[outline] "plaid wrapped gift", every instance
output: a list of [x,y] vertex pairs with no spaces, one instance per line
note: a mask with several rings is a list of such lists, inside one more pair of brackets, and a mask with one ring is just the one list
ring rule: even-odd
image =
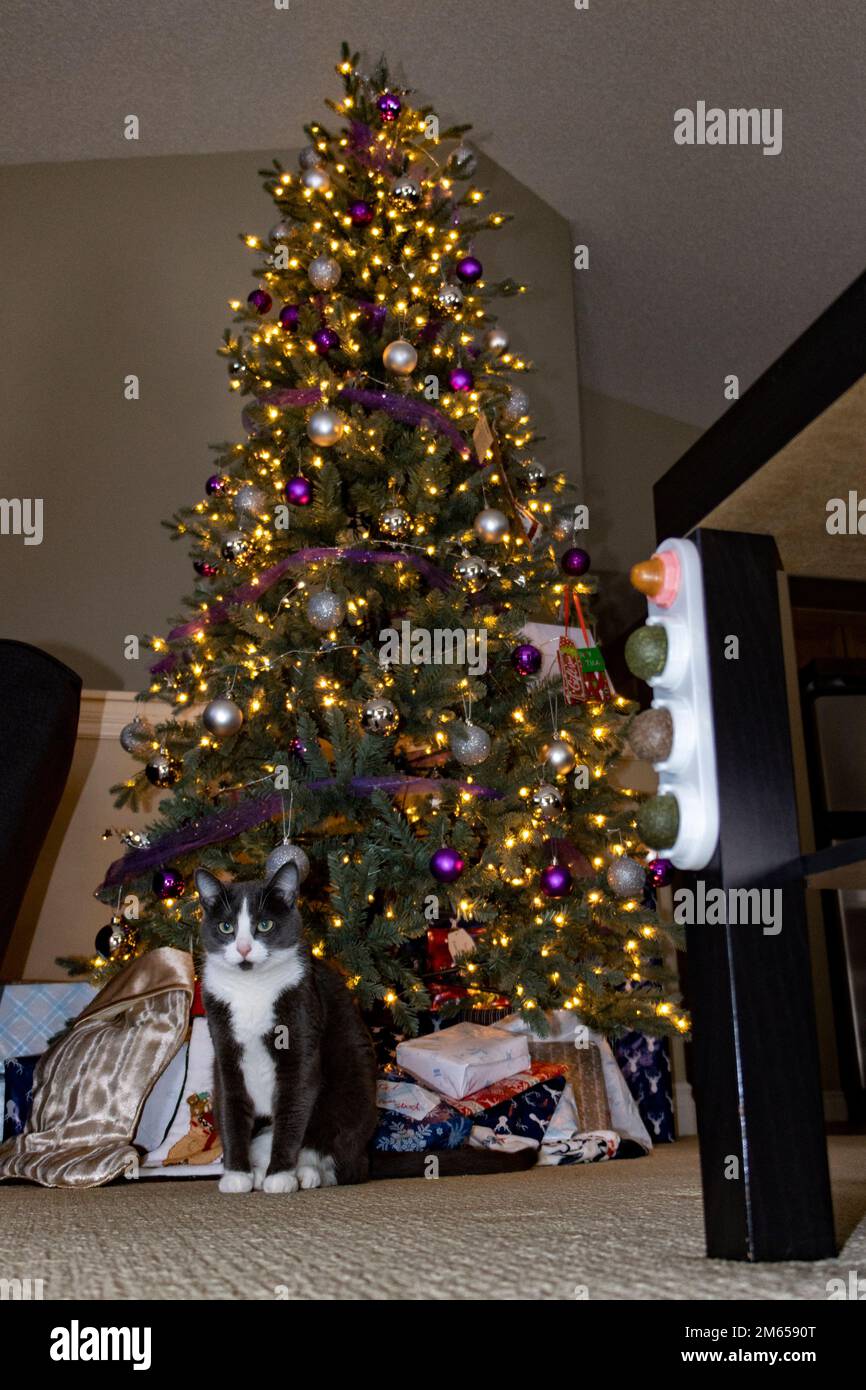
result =
[[559,1080],[563,1083],[555,1088],[557,1104],[565,1084],[564,1067],[554,1063],[534,1062],[514,1075],[478,1090],[460,1099],[450,1101],[454,1108],[462,1113],[473,1117],[474,1122],[481,1123],[480,1117],[487,1111],[504,1104],[532,1088]]
[[549,1064],[565,1074],[573,1089],[578,1113],[580,1130],[584,1132],[607,1131],[611,1129],[611,1118],[600,1053],[594,1043],[577,1049],[573,1040],[549,1041],[533,1036],[529,1038],[529,1051],[535,1062]]
[[94,985],[80,983],[17,983],[0,986],[0,1059],[43,1053],[53,1035],[62,1031],[70,1021],[74,1020],[91,1001],[97,992]]

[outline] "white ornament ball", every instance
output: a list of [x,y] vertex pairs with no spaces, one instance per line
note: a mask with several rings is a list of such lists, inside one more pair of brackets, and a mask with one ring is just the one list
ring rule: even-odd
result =
[[491,748],[491,737],[485,730],[468,721],[455,727],[450,733],[449,738],[451,749],[457,762],[463,766],[472,767],[479,765],[488,758]]
[[377,734],[388,735],[396,731],[399,723],[399,714],[393,702],[382,696],[373,696],[363,705],[361,713],[361,722],[366,731]]
[[624,855],[614,859],[608,867],[605,875],[608,886],[615,895],[621,898],[639,897],[643,893],[646,882],[646,871],[644,865]]
[[529,400],[527,395],[521,388],[513,387],[510,392],[504,408],[505,417],[510,421],[516,422],[529,413]]
[[491,508],[485,508],[476,517],[473,524],[473,530],[478,538],[488,544],[502,542],[508,535],[508,520],[504,513],[497,509]]
[[543,751],[543,759],[548,768],[556,775],[568,775],[576,765],[576,761],[574,751],[570,744],[560,739],[555,739],[546,745]]
[[284,864],[292,862],[297,864],[299,883],[304,881],[308,876],[310,871],[310,862],[308,856],[300,846],[286,842],[275,847],[267,857],[265,865],[265,873],[268,878],[272,877]]
[[314,258],[308,266],[308,278],[315,288],[325,291],[335,288],[341,277],[341,266],[333,257],[321,255]]
[[315,166],[302,172],[301,181],[305,188],[317,192],[327,192],[331,186],[331,180],[328,171],[322,167]]
[[498,326],[494,326],[485,334],[485,346],[488,351],[497,356],[501,355],[508,349],[510,341],[508,333],[502,328]]
[[342,436],[344,427],[343,420],[338,413],[327,407],[320,407],[313,412],[307,424],[307,433],[312,442],[321,447],[328,447],[334,445]]
[[398,375],[410,375],[417,365],[418,357],[417,352],[413,345],[402,337],[388,344],[383,351],[383,362],[387,370]]
[[318,631],[326,632],[339,625],[343,620],[346,611],[345,604],[342,598],[329,589],[319,589],[312,592],[308,598],[305,610],[307,618],[313,627]]
[[219,697],[209,702],[204,709],[202,716],[203,723],[208,732],[216,738],[225,738],[235,734],[239,731],[243,723],[244,716],[242,711],[234,701],[228,697]]

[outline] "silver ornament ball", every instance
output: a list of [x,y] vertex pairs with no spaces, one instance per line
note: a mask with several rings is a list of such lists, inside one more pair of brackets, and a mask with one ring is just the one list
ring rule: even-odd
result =
[[527,395],[520,387],[512,387],[504,407],[504,415],[509,421],[516,422],[529,413],[529,400]]
[[456,314],[463,307],[464,299],[463,292],[458,284],[448,282],[441,285],[435,293],[435,303],[440,311],[450,314]]
[[385,510],[379,518],[379,528],[382,534],[394,540],[401,540],[407,536],[411,528],[411,519],[406,511],[402,507],[394,506]]
[[202,720],[205,728],[213,736],[221,739],[236,734],[242,726],[244,717],[241,708],[230,698],[226,696],[213,699],[206,706],[202,715]]
[[247,540],[241,532],[230,532],[224,538],[221,547],[221,553],[224,559],[236,560],[242,557],[247,547]]
[[421,199],[421,187],[415,179],[407,176],[403,176],[394,182],[391,189],[392,200],[402,209],[409,210],[417,207]]
[[473,524],[473,529],[477,538],[488,544],[502,542],[507,538],[509,525],[508,520],[504,513],[494,508],[485,508],[476,517]]
[[454,566],[454,575],[463,586],[471,593],[476,592],[482,588],[487,580],[489,572],[487,562],[481,557],[465,554],[458,559]]
[[539,491],[545,484],[547,477],[545,467],[536,460],[528,459],[522,467],[519,479],[526,490],[531,493]]
[[363,705],[361,713],[361,721],[365,731],[377,734],[388,735],[396,731],[399,723],[399,714],[393,702],[382,696],[373,696]]
[[318,631],[326,632],[340,624],[345,616],[346,609],[343,599],[331,590],[322,588],[314,591],[310,594],[306,604],[305,613],[312,626]]
[[332,257],[325,255],[321,255],[314,258],[308,266],[308,278],[315,288],[325,291],[333,289],[339,283],[342,273],[340,264]]
[[555,785],[548,783],[542,783],[533,792],[531,798],[532,805],[544,819],[551,819],[557,815],[562,808],[563,802],[563,795]]
[[643,893],[646,882],[646,871],[644,865],[624,855],[615,858],[607,868],[605,877],[608,886],[615,895],[621,898],[639,897]]
[[132,721],[123,727],[119,736],[119,740],[122,747],[127,753],[133,754],[143,752],[153,740],[154,732],[151,726],[137,715]]
[[235,496],[233,505],[238,520],[245,521],[257,518],[263,513],[266,507],[266,500],[264,492],[259,488],[253,485],[246,485],[241,487]]
[[387,370],[397,375],[410,375],[417,365],[418,355],[413,345],[405,339],[400,338],[388,344],[383,351],[382,360]]
[[467,721],[455,726],[450,732],[449,739],[452,752],[457,762],[463,766],[472,767],[479,765],[488,758],[491,748],[491,738],[487,731]]
[[567,775],[574,769],[576,762],[574,751],[570,744],[560,739],[554,739],[543,748],[543,760],[548,768],[557,776]]
[[267,857],[265,865],[265,873],[268,878],[272,877],[284,864],[291,862],[297,864],[299,883],[304,881],[308,877],[310,870],[310,861],[304,850],[298,845],[284,842],[273,849]]
[[498,356],[507,351],[510,341],[508,333],[502,328],[498,326],[494,326],[487,331],[484,341],[486,349],[491,353]]
[[310,144],[302,148],[299,154],[298,159],[299,167],[303,170],[307,170],[315,168],[321,165],[324,157],[315,145]]
[[317,166],[304,170],[301,175],[301,181],[305,188],[312,191],[325,193],[330,189],[331,181],[328,171],[322,167]]
[[337,412],[327,407],[320,407],[313,412],[307,423],[307,433],[312,442],[321,447],[329,447],[335,444],[342,436],[344,427],[343,420]]
[[269,235],[272,242],[279,242],[288,240],[291,236],[293,228],[293,224],[290,219],[284,218],[279,221],[271,230]]
[[448,172],[455,177],[462,178],[471,178],[477,170],[477,154],[468,146],[462,143],[451,153],[448,162]]

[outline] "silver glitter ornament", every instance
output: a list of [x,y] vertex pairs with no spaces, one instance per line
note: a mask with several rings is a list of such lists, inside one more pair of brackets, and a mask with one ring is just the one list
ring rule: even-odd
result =
[[221,547],[221,553],[224,559],[236,560],[242,557],[247,548],[247,540],[241,532],[230,532],[224,538]]
[[264,511],[266,507],[266,498],[264,492],[259,488],[253,485],[246,485],[241,487],[235,496],[233,504],[236,515],[239,521],[244,522],[258,518]]
[[391,189],[391,198],[401,209],[410,210],[418,206],[421,199],[421,187],[415,179],[407,176],[402,176],[393,183]]
[[508,534],[509,523],[504,513],[494,508],[485,508],[476,517],[473,524],[473,530],[478,538],[488,544],[501,542],[505,540]]
[[560,739],[554,739],[545,746],[542,753],[543,760],[548,768],[556,775],[567,775],[574,769],[576,762],[574,751],[570,744]]
[[311,191],[325,193],[331,188],[331,180],[328,171],[322,167],[315,166],[302,172],[301,181],[305,188]]
[[320,407],[313,412],[307,423],[307,433],[312,442],[321,447],[328,447],[333,445],[341,438],[344,428],[343,420],[337,412],[327,407]]
[[293,230],[293,224],[290,219],[283,218],[271,230],[269,234],[271,241],[276,242],[286,241],[290,238]]
[[489,572],[487,562],[481,557],[464,554],[457,561],[454,566],[454,575],[463,586],[471,593],[478,592],[486,583]]
[[399,714],[395,705],[388,699],[379,695],[371,697],[363,706],[361,713],[361,721],[365,731],[377,734],[388,735],[396,731],[399,723]]
[[408,513],[402,508],[397,505],[386,509],[379,518],[379,528],[382,534],[393,540],[400,540],[406,537],[411,529],[411,519]]
[[544,466],[535,460],[529,459],[523,464],[519,477],[519,481],[528,492],[534,493],[540,490],[548,479]]
[[284,842],[273,849],[267,857],[265,865],[265,873],[268,878],[272,877],[284,864],[292,862],[297,865],[299,883],[304,881],[308,877],[310,870],[310,861],[304,850],[299,846],[288,842]]
[[448,173],[454,177],[463,178],[471,178],[477,170],[477,155],[471,148],[462,143],[451,153],[448,162]]
[[554,540],[561,542],[571,537],[573,533],[573,519],[570,513],[566,513],[555,517],[551,527],[551,534]]
[[449,732],[449,739],[451,750],[457,762],[463,766],[472,767],[479,765],[488,758],[491,748],[491,738],[487,732],[469,721],[457,724]]
[[499,356],[508,349],[510,341],[508,333],[502,328],[498,326],[494,326],[487,331],[484,341],[486,349],[493,354]]
[[340,624],[345,616],[346,608],[343,599],[329,589],[324,588],[313,591],[308,597],[305,609],[307,619],[317,631],[327,632]]
[[542,783],[533,792],[531,798],[532,805],[544,819],[553,819],[563,807],[563,795],[557,787],[549,783]]
[[608,887],[617,896],[624,899],[642,896],[646,882],[646,870],[644,865],[624,855],[614,859],[607,868],[605,876]]
[[520,387],[512,387],[504,407],[503,413],[509,421],[516,422],[529,413],[529,400],[527,395]]
[[456,314],[463,307],[464,299],[463,293],[458,284],[448,282],[441,285],[435,293],[435,305],[441,311],[448,314]]
[[398,375],[410,375],[417,365],[418,355],[413,345],[405,339],[400,338],[388,344],[383,351],[382,360],[387,370]]
[[340,280],[342,272],[340,264],[332,257],[325,255],[321,255],[314,258],[310,263],[307,270],[308,278],[315,288],[324,291],[334,289]]
[[307,170],[319,167],[323,161],[324,156],[315,145],[310,144],[302,148],[297,159],[301,170]]
[[123,727],[119,736],[119,740],[124,751],[131,754],[142,753],[154,739],[154,729],[144,720],[140,716],[136,716],[132,721]]
[[181,778],[183,771],[183,765],[180,759],[172,756],[164,751],[160,751],[146,764],[145,771],[147,779],[155,786],[162,789],[174,786]]
[[131,849],[141,849],[149,847],[150,843],[149,837],[146,833],[133,830],[125,830],[120,832],[119,838],[125,847]]
[[202,720],[205,728],[213,736],[219,738],[225,738],[235,734],[240,730],[244,718],[242,710],[230,697],[226,696],[213,699],[206,706],[202,715]]

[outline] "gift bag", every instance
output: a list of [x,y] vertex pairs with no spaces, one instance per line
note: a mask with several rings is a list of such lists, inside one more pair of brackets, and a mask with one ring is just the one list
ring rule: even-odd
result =
[[[563,696],[567,705],[582,703],[603,703],[613,698],[613,691],[606,670],[603,656],[599,647],[593,644],[586,627],[579,595],[576,590],[570,590],[566,587],[564,595],[564,633],[559,642],[557,657],[562,679]],[[572,601],[583,641],[581,647],[569,633],[569,615],[570,601]]]

